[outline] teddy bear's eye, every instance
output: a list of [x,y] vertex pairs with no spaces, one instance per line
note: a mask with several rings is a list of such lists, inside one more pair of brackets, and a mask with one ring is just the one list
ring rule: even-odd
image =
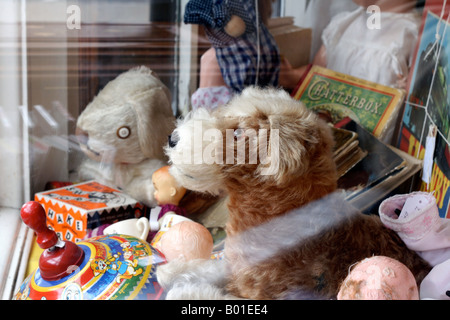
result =
[[242,139],[245,135],[245,131],[243,129],[239,128],[234,131],[234,136],[236,140],[238,140]]
[[122,139],[125,139],[129,137],[131,133],[131,129],[130,128],[126,126],[121,126],[117,131],[117,136]]

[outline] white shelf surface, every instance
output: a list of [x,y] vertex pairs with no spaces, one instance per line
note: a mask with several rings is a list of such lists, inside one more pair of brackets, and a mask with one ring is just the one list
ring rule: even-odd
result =
[[20,210],[0,207],[0,241],[2,249],[0,252],[0,292],[2,300],[10,300],[18,289],[24,278],[33,238],[33,231],[23,224],[20,217]]

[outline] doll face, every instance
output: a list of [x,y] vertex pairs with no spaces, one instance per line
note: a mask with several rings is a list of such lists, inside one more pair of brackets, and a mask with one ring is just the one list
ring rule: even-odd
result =
[[173,193],[173,187],[163,179],[154,178],[153,180],[154,190],[155,188],[154,196],[159,206],[160,205],[171,203],[172,199],[171,193]]
[[165,168],[160,169],[153,174],[152,179],[155,191],[154,196],[158,204],[158,205],[171,204],[178,205],[185,192],[184,188],[178,186],[177,182],[175,180],[168,172],[167,168],[163,167]]

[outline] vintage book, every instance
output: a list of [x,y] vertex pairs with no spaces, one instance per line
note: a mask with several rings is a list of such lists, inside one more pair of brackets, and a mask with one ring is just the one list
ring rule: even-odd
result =
[[333,156],[335,161],[338,173],[338,177],[342,177],[350,170],[355,166],[367,155],[367,151],[361,149],[359,145],[358,135],[356,132],[339,128],[333,128],[333,133],[335,141],[335,144],[333,152]]
[[[398,148],[418,159],[424,160],[420,190],[434,193],[441,218],[450,218],[450,192],[448,192],[450,184],[450,151],[449,147],[450,131],[450,101],[449,88],[450,70],[448,66],[450,53],[450,37],[449,20],[450,4],[441,0],[427,0],[424,9],[419,40],[408,83],[408,95],[400,128],[398,143]],[[435,132],[434,135],[429,136],[429,132]]]
[[[390,194],[395,190],[408,182],[413,180],[415,176],[420,170],[422,167],[422,161],[392,146],[387,146],[389,148],[405,161],[403,166],[389,174],[378,183],[357,193],[351,194],[348,197],[349,202],[354,206],[363,212],[368,213],[376,214],[378,205]],[[402,192],[407,194],[408,190]]]
[[[365,193],[391,176],[401,171],[407,165],[407,161],[378,139],[359,124],[351,119],[347,118],[336,124],[341,128],[355,132],[357,134],[360,148],[368,153],[365,157],[343,176],[338,180],[338,186],[346,191],[346,198],[350,200]],[[380,199],[373,198],[371,201],[375,201]]]
[[392,136],[394,128],[398,118],[398,114],[404,100],[405,94],[404,90],[392,88],[337,72],[317,66],[313,66],[302,80],[294,91],[292,95],[295,99],[302,101],[307,107],[321,113],[327,117],[331,122],[336,123],[346,117],[350,117],[361,125],[379,139],[383,140]]

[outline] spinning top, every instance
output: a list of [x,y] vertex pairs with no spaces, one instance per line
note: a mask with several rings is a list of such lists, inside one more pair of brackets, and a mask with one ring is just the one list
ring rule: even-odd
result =
[[47,227],[46,222],[46,214],[44,208],[37,202],[31,201],[23,205],[20,213],[23,221],[26,225],[35,231],[37,235],[37,242],[40,247],[45,250],[40,257],[39,262],[40,273],[43,279],[49,281],[54,281],[62,278],[73,272],[76,268],[80,266],[84,258],[84,253],[82,249],[72,242],[59,240],[55,232]]
[[131,236],[116,234],[101,236],[76,243],[59,240],[55,232],[47,227],[45,209],[37,202],[31,201],[22,206],[21,215],[24,223],[36,232],[38,245],[45,250],[39,260],[39,267],[28,276],[24,281],[13,299],[46,300],[72,299],[101,300],[144,299],[149,300],[160,299],[164,297],[164,292],[157,282],[155,271],[157,265],[167,262],[163,255],[144,241]]

